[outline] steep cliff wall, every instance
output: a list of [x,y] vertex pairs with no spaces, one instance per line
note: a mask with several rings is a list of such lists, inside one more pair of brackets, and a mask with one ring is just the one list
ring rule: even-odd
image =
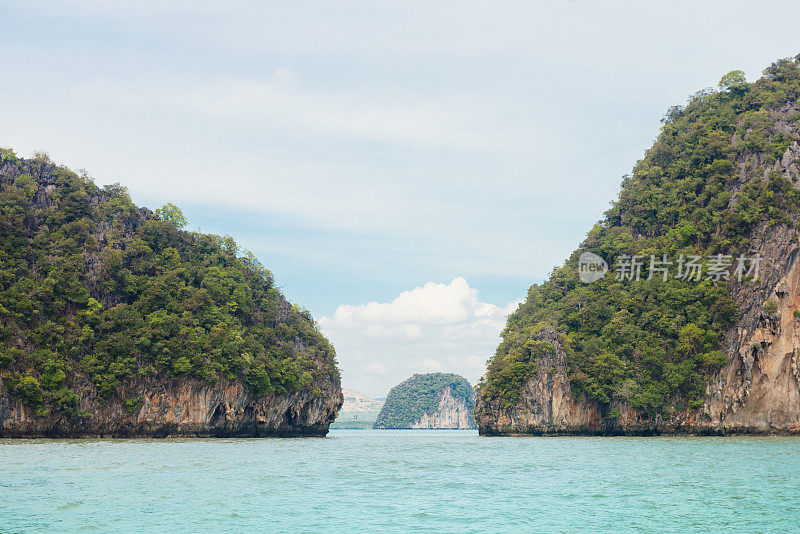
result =
[[487,400],[485,396],[479,394],[476,401],[475,415],[479,432],[483,435],[522,434],[587,434],[602,433],[605,429],[601,407],[598,403],[576,400],[572,394],[564,352],[554,329],[549,328],[540,333],[541,339],[552,344],[555,348],[555,352],[546,354],[539,362],[539,369],[535,376],[525,384],[518,403],[511,405],[505,404],[501,398]]
[[36,416],[33,410],[7,394],[4,383],[0,378],[0,437],[274,437],[323,436],[327,434],[329,425],[335,419],[342,402],[342,394],[337,382],[327,378],[318,383],[317,391],[306,390],[283,395],[271,395],[256,397],[239,383],[223,382],[211,385],[192,380],[144,384],[135,387],[133,392],[141,401],[141,407],[126,408],[117,400],[98,405],[98,399],[91,394],[81,397],[79,402],[84,414],[78,417],[52,415],[45,417]]
[[431,413],[423,413],[420,419],[411,424],[411,428],[416,429],[468,429],[475,428],[474,416],[473,415],[474,406],[468,403],[463,399],[459,399],[453,396],[449,387],[447,387],[441,392],[439,402],[435,411]]
[[[800,242],[796,231],[784,228],[766,234],[759,244],[759,251],[772,263],[766,268],[765,283],[761,288],[733,287],[732,291],[742,311],[742,318],[727,335],[723,345],[731,360],[708,385],[706,391],[708,399],[697,415],[687,414],[686,419],[701,427],[708,427],[725,432],[800,433],[800,374],[797,366],[798,350],[800,343]],[[776,302],[775,311],[765,311],[765,302]]]

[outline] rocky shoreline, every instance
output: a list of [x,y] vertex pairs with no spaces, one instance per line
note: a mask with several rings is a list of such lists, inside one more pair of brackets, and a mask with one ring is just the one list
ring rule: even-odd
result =
[[251,437],[321,437],[326,435],[342,404],[342,396],[338,381],[329,376],[314,384],[314,388],[282,395],[272,395],[256,398],[239,383],[226,382],[210,385],[191,379],[160,384],[141,384],[134,388],[137,397],[141,399],[141,406],[134,410],[125,407],[116,399],[104,403],[98,401],[89,388],[82,390],[86,393],[80,396],[80,405],[85,415],[70,417],[59,415],[37,416],[32,409],[24,405],[8,394],[5,386],[0,378],[0,438],[120,438],[213,437],[228,438]]

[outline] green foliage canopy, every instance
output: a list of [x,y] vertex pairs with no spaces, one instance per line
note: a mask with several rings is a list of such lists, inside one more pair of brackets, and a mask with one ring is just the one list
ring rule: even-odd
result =
[[309,387],[318,376],[336,372],[333,348],[320,333],[309,313],[287,303],[275,286],[272,275],[251,253],[240,254],[234,239],[181,230],[187,221],[179,209],[170,203],[153,213],[132,203],[126,189],[117,183],[100,189],[89,178],[52,164],[44,155],[27,161],[7,149],[0,150],[0,374],[11,392],[43,414],[50,410],[79,417],[77,392],[94,387],[100,399],[125,398],[127,411],[138,405],[126,396],[137,382],[191,377],[210,383],[220,380],[242,381],[256,395],[280,394]]
[[544,327],[555,328],[565,352],[570,380],[575,395],[607,405],[614,399],[623,400],[653,416],[677,408],[703,405],[705,382],[727,361],[719,349],[723,335],[738,319],[738,309],[724,283],[663,280],[617,281],[612,275],[590,284],[582,284],[576,276],[580,251],[590,250],[613,264],[622,253],[676,257],[680,254],[737,254],[747,252],[756,228],[795,227],[800,213],[800,192],[784,175],[770,168],[799,137],[776,125],[779,120],[792,122],[800,92],[800,59],[785,59],[772,64],[758,81],[748,85],[741,70],[729,73],[720,81],[721,92],[703,91],[694,95],[686,106],[670,108],[656,142],[623,180],[619,198],[562,267],[554,269],[548,280],[529,289],[526,301],[510,316],[499,346],[478,389],[487,400],[499,399],[506,408],[515,405],[526,382],[540,371],[538,363],[548,349],[537,343]]

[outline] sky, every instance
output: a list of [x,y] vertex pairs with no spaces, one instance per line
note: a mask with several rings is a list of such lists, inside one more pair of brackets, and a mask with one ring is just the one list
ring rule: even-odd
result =
[[666,110],[700,89],[715,86],[723,74],[739,68],[753,81],[771,61],[800,53],[796,24],[800,5],[794,2],[683,1],[365,2],[0,1],[0,50],[4,67],[0,90],[0,144],[24,156],[43,150],[56,162],[87,171],[99,185],[120,182],[128,187],[135,202],[153,208],[172,201],[183,209],[193,230],[230,235],[271,269],[287,298],[309,309],[335,346],[344,386],[375,398],[415,372],[455,371],[475,384],[497,344],[507,315],[523,299],[530,284],[542,280],[569,255],[616,197],[620,181],[655,138]]

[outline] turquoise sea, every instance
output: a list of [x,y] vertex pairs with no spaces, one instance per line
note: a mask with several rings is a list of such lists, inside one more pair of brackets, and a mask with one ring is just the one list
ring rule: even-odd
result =
[[325,439],[153,440],[0,440],[0,532],[476,532],[641,531],[787,532],[800,530],[800,439],[743,437],[665,438],[480,438],[472,431],[397,431],[333,430]]

